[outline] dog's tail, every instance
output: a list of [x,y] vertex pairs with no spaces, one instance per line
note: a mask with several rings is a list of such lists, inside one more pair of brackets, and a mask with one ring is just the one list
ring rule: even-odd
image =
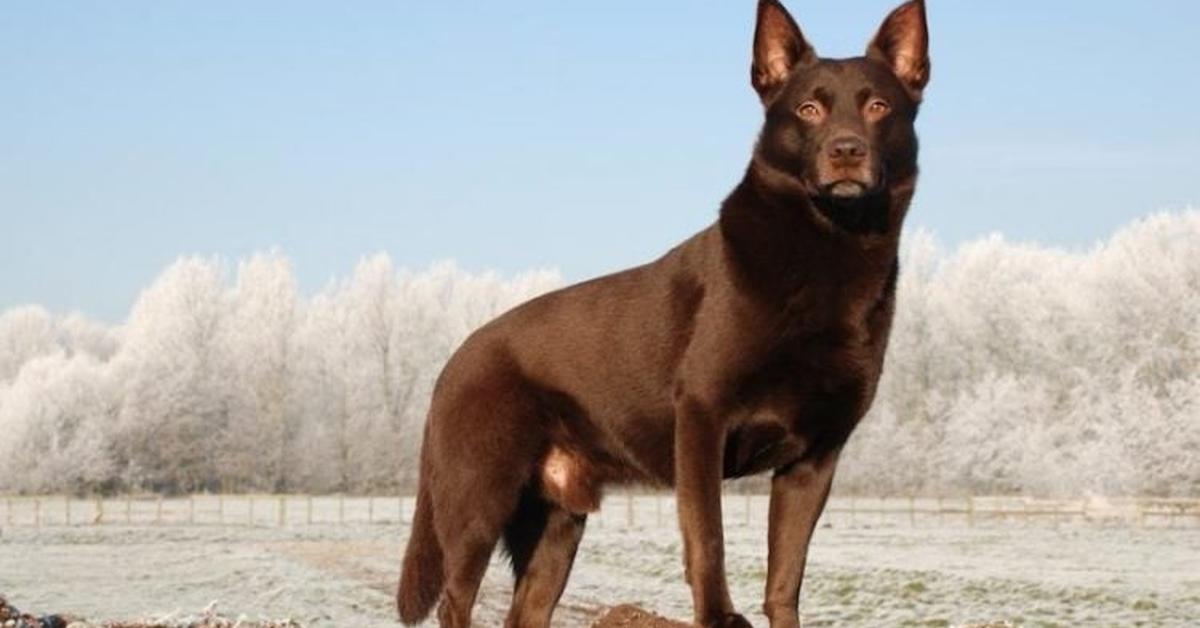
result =
[[428,615],[440,596],[444,584],[443,553],[433,526],[433,511],[428,487],[425,482],[427,475],[424,471],[417,497],[411,533],[404,558],[397,594],[397,603],[400,619],[405,625],[415,625]]

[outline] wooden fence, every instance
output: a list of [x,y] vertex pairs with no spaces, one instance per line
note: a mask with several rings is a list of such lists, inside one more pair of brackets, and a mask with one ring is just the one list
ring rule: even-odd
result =
[[[120,497],[0,496],[0,527],[30,526],[125,525],[185,525],[274,526],[373,524],[408,524],[414,508],[413,498],[392,496],[228,495],[199,494],[179,497],[133,495]],[[945,497],[894,497],[876,498],[837,496],[831,498],[823,516],[822,524],[858,526],[1033,525],[1088,524],[1152,527],[1200,526],[1200,499],[1129,498],[1057,500],[1004,496]],[[590,526],[675,526],[675,504],[672,495],[617,493],[607,497],[600,512],[591,517]],[[722,505],[727,526],[765,526],[769,503],[766,495],[727,494]]]

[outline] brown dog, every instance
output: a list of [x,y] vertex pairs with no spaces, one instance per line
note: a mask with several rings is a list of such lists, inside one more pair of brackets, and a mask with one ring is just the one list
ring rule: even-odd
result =
[[759,1],[751,80],[765,107],[765,124],[744,178],[723,203],[718,221],[653,263],[550,293],[513,309],[475,332],[451,358],[438,380],[424,437],[417,508],[398,593],[400,618],[415,624],[443,597],[438,616],[443,626],[468,627],[478,587],[496,543],[503,536],[517,578],[508,626],[546,626],[568,577],[588,512],[596,510],[604,484],[637,482],[675,486],[696,624],[703,626],[749,626],[732,606],[724,574],[721,479],[773,470],[769,528],[769,559],[764,609],[773,627],[798,626],[798,601],[809,539],[826,499],[839,451],[873,399],[892,320],[900,228],[915,187],[917,146],[913,124],[929,71],[924,4],[911,0],[890,14],[863,57],[837,61],[818,58],[786,10],[775,0]]

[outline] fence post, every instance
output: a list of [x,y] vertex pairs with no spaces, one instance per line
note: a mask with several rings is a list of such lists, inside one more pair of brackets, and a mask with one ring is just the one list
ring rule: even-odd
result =
[[39,528],[41,527],[41,501],[39,497],[34,500],[34,513],[35,526]]
[[71,525],[71,499],[69,495],[63,497],[64,499],[65,523],[67,526]]
[[102,524],[104,515],[103,498],[99,496],[95,496],[95,516],[93,521],[93,525]]
[[189,510],[188,521],[190,525],[195,523],[195,494],[189,494]]

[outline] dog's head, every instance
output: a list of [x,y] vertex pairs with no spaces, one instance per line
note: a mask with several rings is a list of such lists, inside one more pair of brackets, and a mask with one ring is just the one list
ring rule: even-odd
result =
[[849,206],[885,192],[892,185],[910,185],[915,176],[917,144],[913,125],[930,70],[924,1],[912,0],[895,9],[886,19],[862,57],[836,60],[819,58],[787,11],[777,0],[759,0],[750,79],[765,108],[765,123],[754,156],[754,167],[775,188],[794,194],[803,194],[828,207]]

